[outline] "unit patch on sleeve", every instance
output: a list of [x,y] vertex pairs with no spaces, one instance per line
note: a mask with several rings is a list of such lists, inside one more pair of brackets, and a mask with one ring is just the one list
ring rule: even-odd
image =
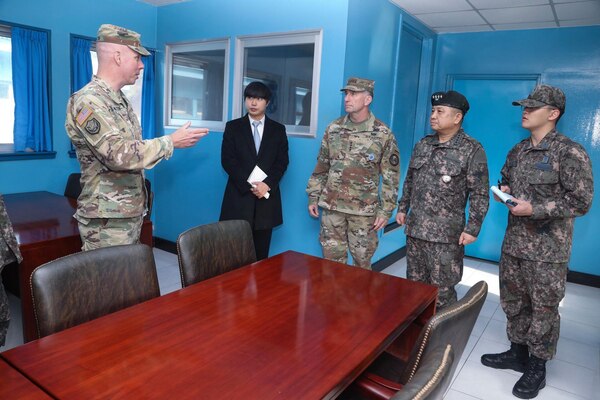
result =
[[98,133],[100,130],[100,126],[101,128],[99,121],[95,118],[93,118],[86,122],[85,129],[88,133],[93,135]]

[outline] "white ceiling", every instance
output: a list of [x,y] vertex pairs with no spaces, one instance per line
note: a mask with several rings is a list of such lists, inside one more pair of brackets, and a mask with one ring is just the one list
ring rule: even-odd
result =
[[470,32],[567,27],[579,26],[600,25],[600,0],[389,0],[410,14],[438,33],[457,32]]

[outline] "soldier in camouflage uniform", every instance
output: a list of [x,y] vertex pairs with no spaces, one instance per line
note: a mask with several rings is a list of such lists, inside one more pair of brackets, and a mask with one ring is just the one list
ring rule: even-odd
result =
[[[325,258],[347,264],[349,249],[355,265],[367,269],[371,269],[371,259],[378,245],[377,231],[385,226],[395,207],[399,177],[399,155],[395,137],[389,128],[370,112],[369,106],[373,99],[374,81],[360,78],[350,78],[345,86],[341,91],[345,92],[345,109],[348,114],[332,122],[327,128],[323,138],[316,166],[310,178],[306,189],[309,199],[308,211],[311,216],[318,218],[319,214],[318,207],[322,208],[320,240]],[[382,182],[380,195],[379,190],[380,176]]]
[[22,258],[11,224],[6,211],[2,196],[0,194],[0,346],[4,346],[10,319],[10,310],[1,275],[4,266],[14,262],[21,262]]
[[[479,233],[489,205],[488,186],[489,182],[486,155],[480,143],[466,134],[462,128],[463,119],[469,108],[468,100],[457,91],[436,92],[431,97],[432,109],[430,122],[435,133],[427,136],[418,142],[413,151],[397,212],[396,220],[401,226],[406,223],[407,247],[407,277],[412,280],[424,282],[438,286],[439,292],[437,303],[438,308],[442,308],[456,301],[457,295],[454,287],[462,279],[464,246],[475,241]],[[469,219],[465,227],[465,208],[469,199]]]
[[105,24],[99,28],[96,46],[99,61],[98,72],[86,86],[71,96],[67,108],[65,127],[76,150],[82,173],[81,179],[82,191],[78,199],[78,208],[74,217],[78,220],[84,250],[120,244],[139,243],[142,221],[146,212],[147,194],[145,190],[143,170],[154,167],[160,160],[170,158],[174,148],[191,147],[209,131],[203,128],[191,129],[188,122],[171,135],[149,140],[142,140],[140,124],[128,100],[120,89],[124,86],[135,83],[143,67],[141,57],[150,54],[140,43],[140,35],[127,29]]
[[566,100],[564,94],[560,89],[541,84],[527,98],[513,103],[523,107],[522,126],[531,132],[531,136],[517,144],[509,153],[502,169],[501,190],[515,197],[516,206],[509,206],[509,218],[502,249],[500,264],[500,294],[502,307],[507,317],[507,334],[511,344],[511,349],[503,353],[482,355],[481,361],[485,365],[493,368],[510,369],[525,373],[513,387],[513,394],[520,398],[534,398],[545,385],[546,361],[552,359],[556,351],[560,325],[559,304],[565,293],[565,285],[572,242],[574,218],[585,214],[590,208],[593,196],[593,182],[591,162],[585,150],[579,144],[556,131],[556,124],[564,112]]

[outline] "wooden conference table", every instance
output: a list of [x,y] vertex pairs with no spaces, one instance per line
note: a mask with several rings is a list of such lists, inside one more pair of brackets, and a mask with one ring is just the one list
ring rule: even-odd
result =
[[51,399],[51,397],[49,396],[33,383],[12,367],[2,360],[0,360],[0,399],[38,400]]
[[[23,334],[25,342],[33,340],[37,337],[30,287],[30,276],[35,268],[45,263],[69,254],[81,251],[81,242],[77,222],[73,217],[77,206],[77,200],[49,192],[39,191],[3,195],[4,202],[16,236],[24,260],[19,265],[19,288],[22,307]],[[152,246],[152,224],[150,220],[145,220],[142,229],[141,242]]]
[[59,399],[127,398],[160,399],[309,399],[334,398],[349,384],[393,341],[416,319],[433,315],[437,291],[435,287],[353,267],[288,250],[284,253],[12,349],[0,354],[9,363],[50,394]]

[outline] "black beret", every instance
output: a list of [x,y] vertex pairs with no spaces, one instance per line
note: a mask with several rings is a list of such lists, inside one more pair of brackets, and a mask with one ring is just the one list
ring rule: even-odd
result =
[[469,109],[469,104],[465,96],[458,92],[450,90],[446,92],[436,92],[432,94],[431,98],[431,102],[432,106],[447,106],[458,109],[462,111],[463,115],[466,114]]

